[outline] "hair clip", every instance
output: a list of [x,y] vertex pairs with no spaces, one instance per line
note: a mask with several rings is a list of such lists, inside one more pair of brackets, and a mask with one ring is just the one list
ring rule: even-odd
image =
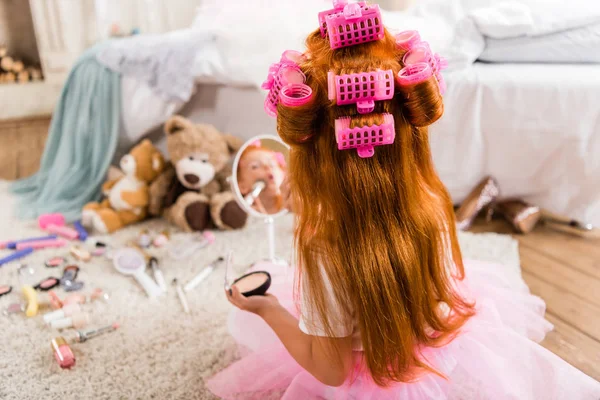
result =
[[446,89],[446,84],[440,70],[447,68],[448,64],[445,58],[433,53],[428,43],[421,40],[421,39],[417,31],[405,31],[396,35],[396,42],[398,47],[407,51],[404,55],[402,60],[405,66],[414,65],[420,63],[426,63],[431,67],[432,73],[435,76],[439,86],[440,92],[443,95]]
[[305,59],[304,55],[299,52],[291,50],[286,50],[282,55],[280,62],[272,64],[269,69],[268,77],[261,87],[269,92],[265,100],[264,106],[266,113],[273,117],[277,116],[277,105],[280,99],[280,93],[283,88],[290,84],[304,84],[306,79],[298,64]]
[[335,132],[339,150],[343,150],[356,148],[358,155],[362,158],[368,158],[374,156],[374,147],[382,145],[393,144],[395,137],[394,116],[386,112],[383,116],[384,120],[382,124],[378,125],[366,126],[350,128],[350,117],[343,117],[335,120]]
[[431,77],[433,73],[431,68],[429,64],[422,62],[410,65],[409,65],[400,70],[396,78],[397,83],[401,86],[408,86],[416,84],[425,81]]
[[334,0],[333,3],[334,8],[320,13],[318,15],[321,33],[323,37],[328,34],[331,48],[335,49],[372,41],[378,40],[384,37],[384,27],[382,23],[380,10],[378,4],[368,5],[363,0],[356,3],[348,3],[348,0]]
[[379,70],[375,71],[341,75],[336,75],[330,70],[328,74],[328,96],[330,100],[335,100],[337,105],[344,105],[356,103],[358,112],[364,114],[372,112],[374,108],[374,101],[393,99],[394,94],[393,73],[391,69],[386,71]]

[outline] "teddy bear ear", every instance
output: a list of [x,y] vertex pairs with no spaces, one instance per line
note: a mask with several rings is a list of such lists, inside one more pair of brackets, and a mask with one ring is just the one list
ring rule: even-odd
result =
[[235,136],[228,134],[224,134],[223,136],[228,147],[230,154],[233,154],[237,152],[242,146],[244,142],[239,138]]
[[180,116],[174,116],[166,121],[164,129],[166,134],[169,135],[173,134],[185,129],[188,129],[194,125],[191,122],[185,118]]

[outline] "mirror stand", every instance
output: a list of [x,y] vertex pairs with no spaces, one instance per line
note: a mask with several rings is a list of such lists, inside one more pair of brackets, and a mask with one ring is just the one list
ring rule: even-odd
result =
[[288,266],[288,262],[282,259],[275,256],[275,219],[271,216],[267,216],[264,221],[267,227],[268,243],[268,256],[267,261],[277,265]]

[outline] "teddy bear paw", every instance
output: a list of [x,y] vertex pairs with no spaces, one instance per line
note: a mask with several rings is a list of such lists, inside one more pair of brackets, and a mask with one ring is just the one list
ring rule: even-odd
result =
[[93,220],[95,215],[97,215],[94,211],[90,210],[82,210],[81,222],[84,227],[91,228],[93,227]]
[[239,206],[235,200],[231,200],[224,205],[222,209],[220,214],[221,220],[224,224],[232,229],[240,229],[245,226],[248,216],[248,214]]
[[109,232],[109,231],[105,223],[101,217],[101,216],[96,213],[92,216],[92,222],[91,224],[94,230],[100,233],[105,234]]
[[200,201],[195,201],[186,206],[184,213],[186,221],[192,231],[201,231],[207,228],[210,220],[209,203]]

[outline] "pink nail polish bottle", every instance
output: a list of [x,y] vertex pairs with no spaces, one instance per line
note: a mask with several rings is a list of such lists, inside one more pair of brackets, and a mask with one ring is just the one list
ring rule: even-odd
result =
[[55,358],[61,368],[65,369],[69,369],[75,365],[75,358],[66,340],[61,336],[54,338],[51,342],[51,346],[53,350]]

